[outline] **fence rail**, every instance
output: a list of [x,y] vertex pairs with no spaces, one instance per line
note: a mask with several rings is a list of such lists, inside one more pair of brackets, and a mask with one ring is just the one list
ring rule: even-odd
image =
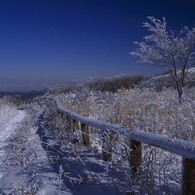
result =
[[[99,129],[103,131],[108,131],[112,133],[118,133],[122,134],[129,133],[130,153],[130,157],[132,176],[136,173],[138,169],[141,164],[142,158],[142,143],[158,147],[167,151],[174,153],[183,157],[182,164],[182,194],[188,195],[195,194],[195,143],[178,139],[169,138],[168,136],[151,133],[147,132],[139,131],[133,131],[133,130],[123,126],[106,123],[88,118],[77,114],[68,110],[64,108],[57,102],[56,103],[58,112],[65,115],[70,124],[78,127],[78,123],[80,123],[80,127],[82,132],[83,145],[89,147],[90,145],[89,130],[89,126]],[[103,152],[103,160],[108,161],[112,159],[112,155],[110,149],[109,152]]]
[[[195,194],[195,143],[178,139],[169,138],[168,136],[151,133],[137,130],[135,131],[129,128],[119,125],[107,123],[99,121],[82,116],[62,107],[59,102],[51,98],[43,98],[42,101],[47,102],[53,101],[56,106],[59,113],[65,116],[71,128],[73,127],[80,128],[82,132],[82,142],[86,147],[90,147],[91,143],[90,144],[89,126],[98,129],[102,130],[102,134],[103,133],[108,131],[114,134],[117,133],[127,135],[128,133],[128,137],[130,146],[130,158],[132,177],[136,173],[140,166],[142,161],[142,143],[157,147],[178,155],[182,156],[182,181],[181,185],[182,189],[182,195],[190,195]],[[107,151],[103,151],[103,160],[108,161],[112,160],[112,149],[107,147]]]

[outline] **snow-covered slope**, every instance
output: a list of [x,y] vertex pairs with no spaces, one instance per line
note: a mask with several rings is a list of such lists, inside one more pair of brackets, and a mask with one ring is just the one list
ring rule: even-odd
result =
[[[170,87],[175,88],[175,84],[172,78],[169,73],[166,73],[162,74],[150,77],[147,79],[142,81],[137,87],[138,88],[154,88],[158,91],[160,91],[165,87]],[[188,70],[187,79],[186,77],[187,86],[190,87],[195,86],[195,67],[193,67]]]

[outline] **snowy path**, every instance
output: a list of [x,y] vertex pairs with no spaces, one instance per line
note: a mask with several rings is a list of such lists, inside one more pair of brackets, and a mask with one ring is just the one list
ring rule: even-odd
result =
[[[47,154],[42,147],[40,139],[38,135],[36,134],[37,128],[33,126],[33,120],[32,116],[28,110],[24,111],[18,110],[15,107],[2,105],[0,107],[0,194],[14,194],[18,195],[29,194],[36,191],[40,195],[56,195],[60,193],[65,195],[72,195],[72,193],[61,184],[58,178],[58,174],[54,172],[48,160]],[[10,150],[10,146],[14,144],[18,146],[14,150]],[[60,191],[62,187],[66,190],[62,193]]]
[[[20,123],[24,118],[26,115],[25,111],[18,110],[15,108],[8,105],[4,105],[0,107],[0,159],[1,159],[3,159],[3,156],[5,152],[3,148],[7,145],[6,141],[14,132],[17,127],[18,123]],[[0,164],[3,162],[0,160]]]

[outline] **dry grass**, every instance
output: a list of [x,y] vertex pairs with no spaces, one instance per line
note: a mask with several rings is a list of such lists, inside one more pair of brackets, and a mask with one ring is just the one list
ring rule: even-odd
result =
[[181,102],[180,103],[177,96],[177,92],[171,89],[167,89],[161,92],[152,91],[151,89],[147,89],[139,90],[141,89],[120,90],[116,93],[105,92],[89,91],[85,90],[81,91],[62,95],[56,97],[62,104],[66,108],[72,111],[85,116],[106,122],[120,124],[131,128],[136,129],[163,134],[167,134],[172,137],[177,138],[188,140],[194,140],[195,133],[193,131],[195,124],[194,117],[195,119],[195,112],[194,105],[195,95],[194,88],[186,89]]

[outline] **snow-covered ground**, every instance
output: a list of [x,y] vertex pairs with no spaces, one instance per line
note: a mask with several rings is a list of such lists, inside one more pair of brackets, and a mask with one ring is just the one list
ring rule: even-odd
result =
[[58,175],[52,168],[50,164],[48,159],[47,154],[42,147],[40,137],[36,134],[37,130],[37,127],[33,125],[33,117],[32,110],[19,110],[11,104],[4,104],[4,102],[0,104],[0,194],[6,195],[17,194],[15,195],[31,194],[35,193],[39,195],[44,195],[65,194],[70,195],[68,189],[63,193],[61,189],[65,187],[64,186],[59,179]]
[[[170,88],[158,92],[153,89],[137,89],[121,90],[115,93],[95,91],[88,90],[87,87],[81,90],[77,90],[67,93],[56,94],[54,98],[58,100],[63,107],[83,116],[105,122],[120,124],[127,127],[128,126],[135,130],[137,129],[158,134],[167,134],[169,137],[187,140],[194,140],[194,102],[194,88],[186,88],[184,91],[182,102],[178,101],[177,91]],[[150,194],[155,191],[156,194],[181,194],[181,186],[182,162],[181,157],[169,153],[156,148],[151,148],[143,144],[142,167],[140,170],[141,174],[138,180],[140,188],[138,189],[143,189]],[[114,145],[112,153],[119,154],[120,160],[123,155],[122,151],[125,152],[128,147],[123,147],[125,142],[118,140]],[[90,139],[97,140],[99,134],[97,131],[96,135],[92,133]],[[137,187],[135,182],[130,180],[130,185],[132,185],[132,190],[135,191],[134,186]],[[118,166],[118,170],[121,170],[122,166]],[[114,175],[112,170],[112,178],[114,181]],[[99,145],[93,144],[97,149]],[[129,156],[124,153],[124,157]],[[128,174],[123,174],[123,176],[128,176]],[[116,187],[120,182],[116,182]],[[65,128],[62,125],[62,130]],[[93,159],[88,158],[89,161]]]
[[[18,110],[14,107],[10,105],[1,105],[0,108],[0,160],[0,164],[2,163],[2,159],[4,159],[4,155],[6,152],[4,149],[4,148],[7,144],[7,139],[14,134],[18,124],[24,119],[26,115],[25,111],[21,110]],[[1,173],[0,176],[1,178]]]
[[[129,146],[125,139],[123,134],[119,134],[113,145],[112,150],[113,158],[112,162],[104,162],[102,159],[102,133],[97,129],[90,128],[90,138],[92,146],[88,148],[82,146],[81,132],[78,128],[73,132],[68,128],[65,118],[56,112],[56,105],[43,99],[38,103],[32,102],[19,108],[24,110],[19,110],[11,104],[2,104],[0,99],[0,194],[6,195],[11,194],[21,195],[26,194],[49,195],[61,194],[70,195],[74,194],[85,195],[123,194],[128,191],[132,191],[138,194],[180,194],[181,190],[181,159],[176,156],[171,156],[170,153],[153,148],[143,144],[143,160],[139,175],[132,180],[128,165]],[[66,94],[53,97],[59,100],[62,106],[80,114],[85,116],[85,109],[89,107],[90,111],[88,117],[106,122],[121,124],[125,126],[129,125],[134,129],[140,129],[156,133],[165,133],[175,138],[186,135],[186,140],[190,140],[194,137],[193,130],[194,108],[191,104],[195,97],[193,89],[188,89],[184,95],[184,100],[181,105],[177,100],[175,92],[168,89],[158,93],[149,89],[143,90],[133,89],[135,90],[120,91],[116,94],[91,92],[78,92],[78,94]],[[74,104],[78,102],[78,109]]]

